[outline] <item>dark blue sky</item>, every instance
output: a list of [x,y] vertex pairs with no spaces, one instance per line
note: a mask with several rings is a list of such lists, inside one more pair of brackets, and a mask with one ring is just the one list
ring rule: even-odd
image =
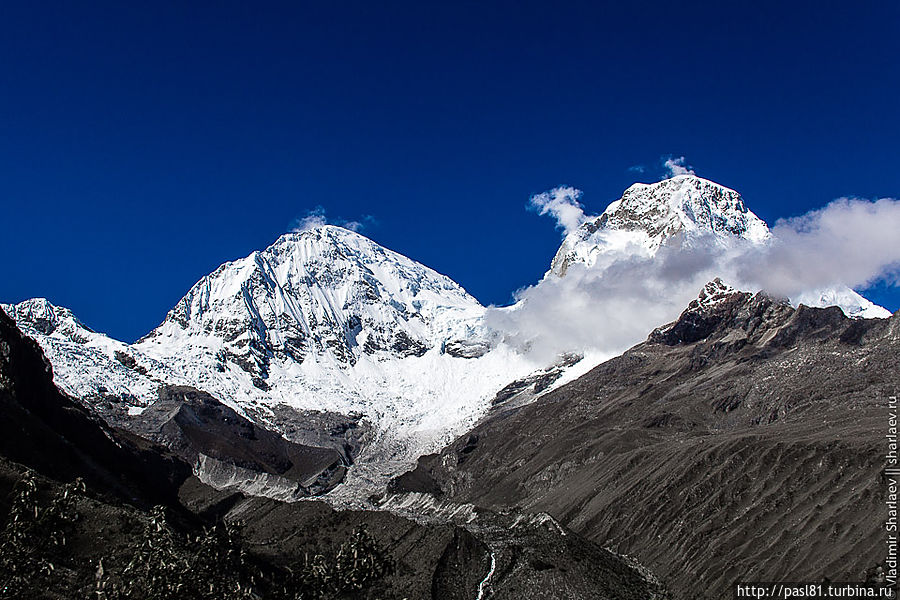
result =
[[[376,218],[364,234],[455,279],[484,303],[507,303],[515,289],[540,279],[560,241],[552,221],[524,210],[529,196],[563,183],[582,188],[588,212],[599,212],[634,180],[659,180],[662,156],[683,154],[699,174],[741,191],[751,209],[768,222],[808,211],[840,196],[900,197],[900,2],[831,3],[809,2],[616,3],[500,2],[331,3],[33,2],[0,4],[0,265],[0,302],[43,296],[71,308],[89,325],[128,342],[152,329],[196,280],[222,263],[266,246],[318,204],[333,218]],[[900,307],[897,288],[881,286],[870,295],[893,311]],[[650,167],[643,175],[628,170],[634,164]]]

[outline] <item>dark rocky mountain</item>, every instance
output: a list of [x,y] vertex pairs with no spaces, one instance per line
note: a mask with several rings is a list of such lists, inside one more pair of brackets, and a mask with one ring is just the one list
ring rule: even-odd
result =
[[[414,599],[551,598],[647,600],[667,598],[666,592],[639,566],[550,521],[481,514],[478,527],[469,529],[449,520],[411,519],[385,511],[336,511],[321,502],[283,502],[210,487],[192,475],[190,465],[150,441],[107,425],[53,385],[51,367],[35,342],[22,335],[8,316],[0,313],[0,401],[5,417],[0,423],[0,598],[38,598],[54,600],[77,598],[257,598]],[[149,436],[170,436],[169,445],[184,458],[205,453],[258,473],[270,470],[301,478],[340,458],[338,451],[296,445],[252,424],[207,395],[189,388],[168,388],[144,423]],[[64,486],[76,478],[86,481],[86,491]]]
[[204,481],[219,488],[235,488],[250,492],[266,489],[267,495],[288,500],[325,493],[340,483],[346,471],[346,462],[349,458],[333,447],[322,447],[295,443],[245,418],[207,393],[185,386],[161,386],[158,399],[138,416],[126,417],[115,411],[109,412],[107,418],[118,425],[166,447],[192,465]]
[[889,319],[849,319],[837,308],[796,308],[771,296],[736,292],[715,281],[672,323],[656,330],[644,342],[529,405],[506,408],[501,402],[481,424],[437,455],[422,457],[416,470],[393,481],[392,491],[432,493],[446,502],[469,503],[490,509],[548,513],[570,528],[608,548],[633,557],[655,572],[678,598],[730,598],[730,586],[738,580],[776,581],[863,580],[870,569],[884,560],[885,464],[888,398],[900,389],[900,312]]
[[35,341],[22,335],[10,317],[0,310],[0,407],[3,417],[0,421],[0,456],[35,470],[50,478],[69,482],[79,476],[97,491],[108,493],[141,506],[170,503],[175,500],[178,486],[191,475],[190,466],[148,441],[111,428],[81,404],[59,391],[52,382],[52,368]]

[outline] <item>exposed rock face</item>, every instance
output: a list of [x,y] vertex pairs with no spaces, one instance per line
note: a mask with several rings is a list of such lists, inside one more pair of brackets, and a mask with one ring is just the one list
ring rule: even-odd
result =
[[491,348],[489,343],[483,340],[474,339],[476,340],[452,340],[445,344],[444,351],[451,356],[462,358],[479,358],[488,352]]
[[[68,482],[79,476],[96,490],[112,494],[142,506],[171,502],[177,493],[178,485],[192,474],[189,466],[146,441],[112,429],[81,405],[58,390],[53,384],[51,367],[36,342],[22,335],[10,317],[0,310],[0,408],[4,417],[0,420],[0,456],[29,467],[49,477]],[[50,328],[55,325],[50,317],[44,320]]]
[[785,300],[733,291],[714,281],[676,322],[652,332],[648,340],[527,406],[494,415],[438,455],[423,457],[416,471],[395,482],[395,490],[441,491],[444,501],[468,502],[488,508],[547,512],[562,523],[614,550],[633,556],[658,574],[677,597],[722,598],[736,580],[860,580],[869,568],[886,558],[883,538],[887,401],[900,387],[896,363],[900,350],[900,312],[887,320],[852,320],[839,309],[792,308]]
[[340,483],[346,470],[343,454],[333,448],[325,448],[295,443],[247,419],[206,393],[185,386],[162,386],[159,399],[137,416],[116,418],[114,413],[109,416],[119,425],[169,448],[191,464],[204,482],[219,488],[236,488],[246,492],[287,500],[325,493]]
[[579,354],[570,353],[562,356],[551,365],[512,382],[497,392],[491,403],[494,408],[501,407],[505,409],[529,403],[559,380],[568,368],[580,362],[584,357]]
[[345,465],[352,465],[363,448],[371,439],[375,432],[370,422],[360,413],[343,414],[309,410],[300,410],[284,405],[275,405],[264,412],[253,415],[255,422],[277,424],[278,431],[288,440],[301,445],[332,449],[338,453]]

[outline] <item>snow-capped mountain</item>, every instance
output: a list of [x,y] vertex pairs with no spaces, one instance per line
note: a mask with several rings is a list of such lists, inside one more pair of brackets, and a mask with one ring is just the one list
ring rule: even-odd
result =
[[[747,208],[738,192],[694,175],[680,175],[652,184],[637,183],[628,188],[619,200],[612,202],[600,216],[588,218],[579,228],[567,235],[552,262],[548,275],[564,276],[571,265],[580,263],[589,267],[606,265],[625,256],[653,257],[662,246],[688,248],[713,244],[725,249],[743,244],[762,245],[769,243],[772,237],[766,223]],[[793,303],[817,307],[836,305],[841,307],[848,316],[870,318],[888,318],[891,312],[874,304],[846,286],[806,292],[792,299]]]
[[731,244],[740,239],[761,244],[770,237],[766,224],[746,208],[739,193],[710,181],[691,175],[681,175],[653,184],[636,183],[625,191],[620,199],[611,203],[601,215],[587,219],[581,226],[566,237],[551,264],[551,272],[561,276],[572,263],[581,263],[592,266],[606,256],[618,256],[624,253],[652,256],[662,245],[705,243]]
[[351,231],[328,225],[282,236],[268,248],[222,266],[200,280],[169,313],[161,325],[131,346],[89,330],[67,310],[38,299],[4,307],[24,331],[39,341],[54,366],[56,382],[65,390],[87,401],[117,396],[135,414],[155,400],[161,383],[190,385],[209,392],[241,413],[279,428],[272,411],[277,406],[350,414],[361,413],[375,425],[380,437],[371,447],[397,458],[412,459],[460,433],[484,413],[497,389],[538,367],[511,349],[492,340],[481,319],[485,309],[453,280]]
[[273,404],[339,412],[362,412],[379,424],[387,435],[426,436],[452,431],[478,417],[491,392],[506,384],[508,376],[534,367],[508,349],[494,345],[481,320],[484,308],[451,279],[351,231],[328,225],[282,236],[267,249],[223,265],[197,283],[174,308],[160,326],[133,346],[141,353],[172,366],[201,389],[262,414]]
[[[53,365],[56,384],[89,404],[103,403],[135,416],[156,399],[161,385],[193,385],[259,423],[285,433],[284,408],[363,416],[376,432],[357,458],[356,476],[378,481],[394,475],[419,455],[434,451],[475,424],[489,409],[498,392],[520,382],[536,385],[528,401],[583,373],[612,354],[599,349],[625,348],[682,309],[681,293],[697,294],[690,281],[677,293],[665,282],[641,288],[637,310],[631,297],[586,294],[579,286],[606,276],[608,265],[635,256],[650,264],[660,250],[714,246],[726,249],[770,243],[771,235],[765,223],[748,210],[737,192],[695,176],[679,176],[656,184],[634,184],[599,216],[590,218],[566,237],[529,308],[525,300],[511,307],[486,309],[454,281],[357,233],[330,225],[283,235],[266,249],[227,263],[200,279],[168,314],[163,323],[135,344],[126,344],[89,329],[69,311],[40,298],[2,307],[24,332],[38,341]],[[814,306],[839,305],[851,316],[890,316],[848,288],[813,291],[796,300]],[[585,359],[556,368],[559,358],[573,353]],[[531,351],[552,337],[556,341],[544,353]],[[543,385],[551,370],[554,378],[550,388]]]
[[54,383],[64,391],[89,403],[107,397],[134,410],[155,399],[158,387],[162,382],[188,384],[187,380],[176,373],[166,364],[142,354],[129,345],[94,331],[85,325],[67,308],[55,306],[43,298],[35,298],[13,305],[0,305],[5,312],[14,318],[19,328],[30,337],[38,341],[54,369]]
[[352,231],[331,225],[283,236],[265,250],[223,265],[196,283],[155,330],[138,342],[137,347],[160,356],[194,355],[199,350],[215,349],[217,358],[214,368],[221,372],[228,362],[237,365],[261,387],[265,389],[271,361],[289,359],[301,365],[307,357],[347,366],[355,364],[363,354],[382,359],[421,356],[434,346],[471,338],[482,306],[453,281]]

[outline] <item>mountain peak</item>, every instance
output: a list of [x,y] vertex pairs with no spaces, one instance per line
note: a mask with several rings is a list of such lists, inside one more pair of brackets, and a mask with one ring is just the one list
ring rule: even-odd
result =
[[734,190],[694,175],[679,175],[672,178],[651,184],[637,183],[627,188],[621,199],[611,204],[596,221],[596,226],[626,230],[641,230],[647,233],[657,246],[665,242],[667,238],[680,234],[713,233],[719,236],[732,236],[760,242],[770,235],[764,222],[747,209],[740,194]]
[[621,198],[611,203],[600,216],[589,218],[576,230],[567,236],[552,263],[551,272],[561,276],[572,263],[582,263],[592,267],[602,255],[624,252],[653,255],[661,246],[680,243],[689,245],[701,239],[713,238],[717,244],[729,245],[739,240],[761,243],[770,237],[767,225],[747,208],[738,192],[716,183],[687,173],[654,183],[635,183],[625,190]]
[[272,244],[295,241],[306,238],[319,239],[325,236],[333,238],[354,237],[369,239],[363,235],[353,230],[333,224],[322,223],[309,226],[283,234]]
[[695,301],[698,306],[711,306],[719,303],[725,300],[730,296],[739,292],[734,287],[724,283],[718,276],[706,284]]
[[68,333],[80,330],[84,332],[93,333],[91,329],[84,325],[68,308],[56,306],[45,298],[32,298],[16,304],[5,304],[0,306],[7,314],[18,322],[25,324],[48,336],[61,327]]
[[168,364],[176,364],[197,387],[226,398],[251,397],[265,402],[275,397],[314,405],[330,403],[335,410],[344,406],[348,397],[358,397],[361,405],[368,397],[366,384],[355,390],[354,376],[363,380],[381,376],[381,363],[421,357],[430,352],[437,356],[476,329],[484,308],[458,284],[433,270],[348,229],[323,224],[312,229],[284,234],[267,248],[226,264],[200,279],[169,313],[163,323],[135,345],[140,351]]

